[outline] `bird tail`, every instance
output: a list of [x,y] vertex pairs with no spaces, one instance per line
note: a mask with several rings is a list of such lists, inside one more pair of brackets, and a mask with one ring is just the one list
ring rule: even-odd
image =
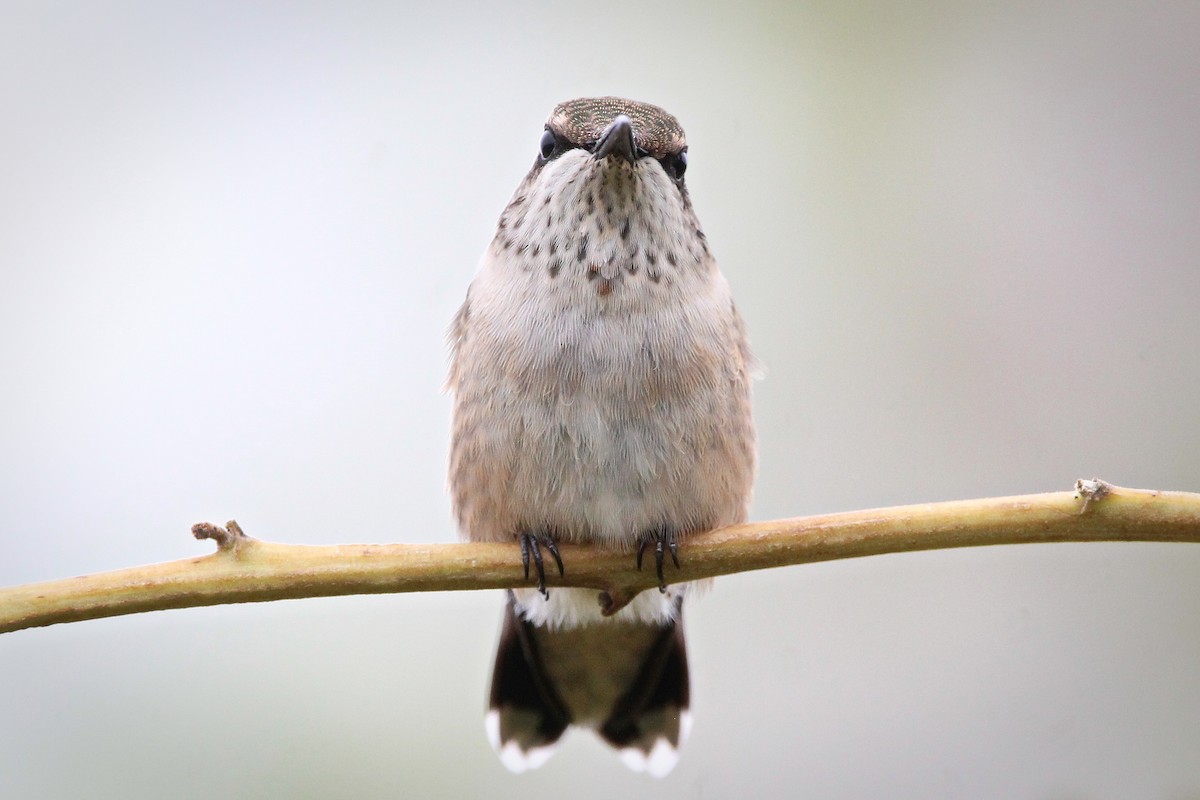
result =
[[602,739],[621,752],[622,761],[632,769],[660,777],[672,771],[690,728],[689,700],[690,696],[685,640],[679,615],[665,624],[609,622],[568,629],[549,630],[521,618],[511,591],[508,596],[493,673],[486,725],[490,741],[505,766],[516,773],[541,766],[553,753],[559,739],[570,724],[595,728]]

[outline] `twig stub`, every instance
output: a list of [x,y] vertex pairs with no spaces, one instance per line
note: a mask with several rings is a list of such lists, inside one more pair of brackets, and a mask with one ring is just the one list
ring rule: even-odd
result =
[[248,538],[235,520],[229,520],[225,527],[206,522],[198,523],[192,526],[192,532],[194,537],[199,540],[209,539],[215,541],[220,551],[234,550],[240,542]]
[[1098,478],[1077,480],[1075,487],[1075,497],[1084,499],[1080,511],[1081,515],[1085,513],[1093,501],[1099,501],[1112,492],[1114,486]]

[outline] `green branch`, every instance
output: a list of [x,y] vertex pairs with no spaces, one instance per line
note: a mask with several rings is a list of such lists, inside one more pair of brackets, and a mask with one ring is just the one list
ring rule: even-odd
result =
[[[302,546],[267,542],[245,536],[234,522],[223,528],[203,523],[193,528],[196,538],[216,540],[218,551],[206,556],[0,590],[0,632],[149,611],[244,602],[356,594],[510,588],[529,585],[523,578],[516,544],[489,543]],[[1077,482],[1076,491],[915,505],[737,525],[687,537],[681,546],[681,569],[668,568],[668,581],[685,581],[766,568],[889,553],[999,544],[1102,541],[1200,542],[1200,494],[1126,489],[1093,480]],[[615,611],[640,591],[656,587],[654,570],[636,571],[632,555],[596,547],[561,544],[566,576],[547,573],[547,585],[593,588],[604,594],[605,605]]]

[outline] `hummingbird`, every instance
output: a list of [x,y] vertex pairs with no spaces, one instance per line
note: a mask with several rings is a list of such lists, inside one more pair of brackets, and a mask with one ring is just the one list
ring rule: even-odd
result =
[[[680,611],[692,583],[670,584],[666,578],[689,534],[745,521],[756,462],[750,383],[756,368],[744,324],[692,206],[685,182],[689,159],[685,134],[675,117],[655,105],[614,97],[571,99],[556,106],[540,134],[535,161],[504,210],[449,332],[451,365],[446,388],[454,395],[449,485],[460,533],[471,541],[518,542],[525,577],[531,586],[508,591],[493,673],[485,729],[503,764],[516,773],[543,765],[569,725],[591,728],[634,769],[662,777],[674,767],[690,727],[688,663]],[[629,553],[640,569],[645,552],[652,551],[659,585],[616,607],[590,589],[546,587],[546,566],[564,573],[559,542],[582,543]]]

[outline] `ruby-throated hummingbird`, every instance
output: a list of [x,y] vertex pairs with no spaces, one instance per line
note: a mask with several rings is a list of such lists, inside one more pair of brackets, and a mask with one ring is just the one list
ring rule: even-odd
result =
[[[756,460],[750,389],[753,361],[743,323],[693,210],[684,181],[689,156],[683,130],[674,117],[654,105],[609,97],[570,100],[556,107],[540,136],[536,160],[503,213],[450,333],[453,360],[447,385],[455,397],[449,483],[461,533],[472,541],[519,541],[527,575],[532,555],[538,587],[509,591],[493,676],[486,730],[503,763],[515,772],[542,765],[569,724],[594,728],[634,768],[662,776],[672,769],[689,727],[688,669],[680,613],[688,584],[666,586],[662,564],[691,533],[745,520]],[[546,588],[542,553],[563,569],[555,543],[564,541],[635,552],[654,550],[661,590],[643,592],[614,614],[606,615],[592,589]]]

